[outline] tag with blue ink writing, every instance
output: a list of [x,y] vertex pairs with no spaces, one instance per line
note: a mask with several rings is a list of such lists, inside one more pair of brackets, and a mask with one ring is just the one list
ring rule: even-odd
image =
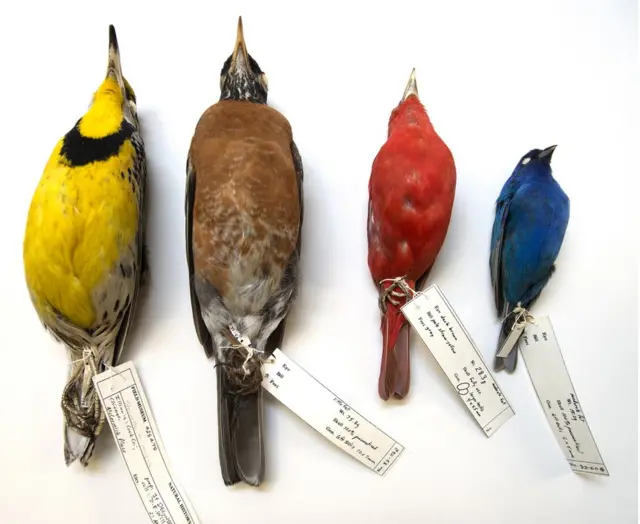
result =
[[610,476],[601,456],[572,383],[550,321],[549,317],[536,317],[536,325],[528,324],[519,342],[520,350],[533,385],[551,429],[572,470],[576,472]]
[[272,355],[263,365],[263,377],[262,387],[328,440],[379,475],[384,475],[404,451],[404,447],[366,419],[277,348]]
[[132,362],[127,362],[93,377],[94,384],[107,420],[126,466],[151,522],[170,524],[199,524],[195,512],[186,498],[182,489],[175,481],[167,466],[166,453],[160,439],[159,433],[135,367]]
[[487,437],[491,436],[508,420],[515,414],[488,368],[481,355],[462,323],[438,286],[432,285],[425,290],[419,293],[401,308],[402,313],[425,344]]

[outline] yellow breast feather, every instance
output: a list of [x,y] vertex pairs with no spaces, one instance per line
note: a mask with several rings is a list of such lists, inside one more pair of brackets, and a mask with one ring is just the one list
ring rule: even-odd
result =
[[91,294],[93,289],[113,270],[123,251],[134,241],[138,226],[138,203],[127,173],[134,167],[135,149],[127,138],[116,154],[102,161],[71,167],[60,154],[63,140],[57,144],[48,162],[32,200],[28,215],[23,251],[27,284],[35,307],[43,321],[56,310],[78,327],[89,328],[97,321]]

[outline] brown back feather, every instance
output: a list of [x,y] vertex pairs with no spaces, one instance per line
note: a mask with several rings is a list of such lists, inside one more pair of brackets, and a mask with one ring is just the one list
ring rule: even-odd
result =
[[190,150],[190,158],[198,178],[194,202],[193,225],[193,242],[194,268],[198,275],[212,283],[223,297],[228,296],[231,281],[230,268],[240,256],[247,265],[248,278],[259,274],[272,276],[275,287],[279,284],[281,275],[296,246],[301,215],[298,192],[298,181],[291,153],[292,133],[290,124],[282,114],[269,106],[243,101],[221,101],[210,107],[202,116],[196,128]]

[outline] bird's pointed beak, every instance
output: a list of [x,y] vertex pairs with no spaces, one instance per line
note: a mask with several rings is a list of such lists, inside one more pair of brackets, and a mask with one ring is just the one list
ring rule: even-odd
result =
[[249,69],[249,63],[248,54],[244,38],[242,18],[240,15],[238,21],[236,42],[232,56],[231,67],[233,69]]
[[113,25],[109,25],[109,53],[107,73],[107,78],[110,77],[115,79],[122,92],[123,100],[126,100],[126,90],[120,60],[120,56],[117,38],[115,29]]
[[410,77],[405,89],[402,100],[403,101],[407,100],[408,96],[414,95],[419,99],[417,84],[415,74],[415,67],[411,73]]
[[545,159],[549,164],[551,161],[551,159],[554,152],[557,146],[558,145],[553,145],[545,149],[540,153],[539,152],[538,158],[543,159]]

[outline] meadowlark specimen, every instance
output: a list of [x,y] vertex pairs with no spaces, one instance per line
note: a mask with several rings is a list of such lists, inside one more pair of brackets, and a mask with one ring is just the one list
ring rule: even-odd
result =
[[95,375],[116,364],[126,341],[134,312],[144,270],[144,213],[146,166],[143,141],[140,134],[135,93],[122,73],[115,29],[109,26],[108,74],[95,93],[88,111],[56,145],[33,196],[28,214],[23,250],[26,281],[33,305],[42,323],[55,339],[67,346],[70,364],[67,384],[63,391],[61,405],[64,416],[64,458],[68,466],[78,458],[84,467],[88,464],[105,419],[91,379]]
[[286,319],[297,289],[303,204],[302,195],[303,169],[289,122],[283,115],[267,105],[267,80],[257,63],[248,53],[244,39],[242,22],[239,18],[235,48],[222,67],[220,100],[205,111],[198,122],[191,144],[187,165],[186,210],[186,241],[193,315],[197,333],[208,357],[214,357],[217,363],[219,452],[223,479],[226,485],[242,482],[257,486],[263,481],[264,467],[262,416],[261,362],[282,343]]

